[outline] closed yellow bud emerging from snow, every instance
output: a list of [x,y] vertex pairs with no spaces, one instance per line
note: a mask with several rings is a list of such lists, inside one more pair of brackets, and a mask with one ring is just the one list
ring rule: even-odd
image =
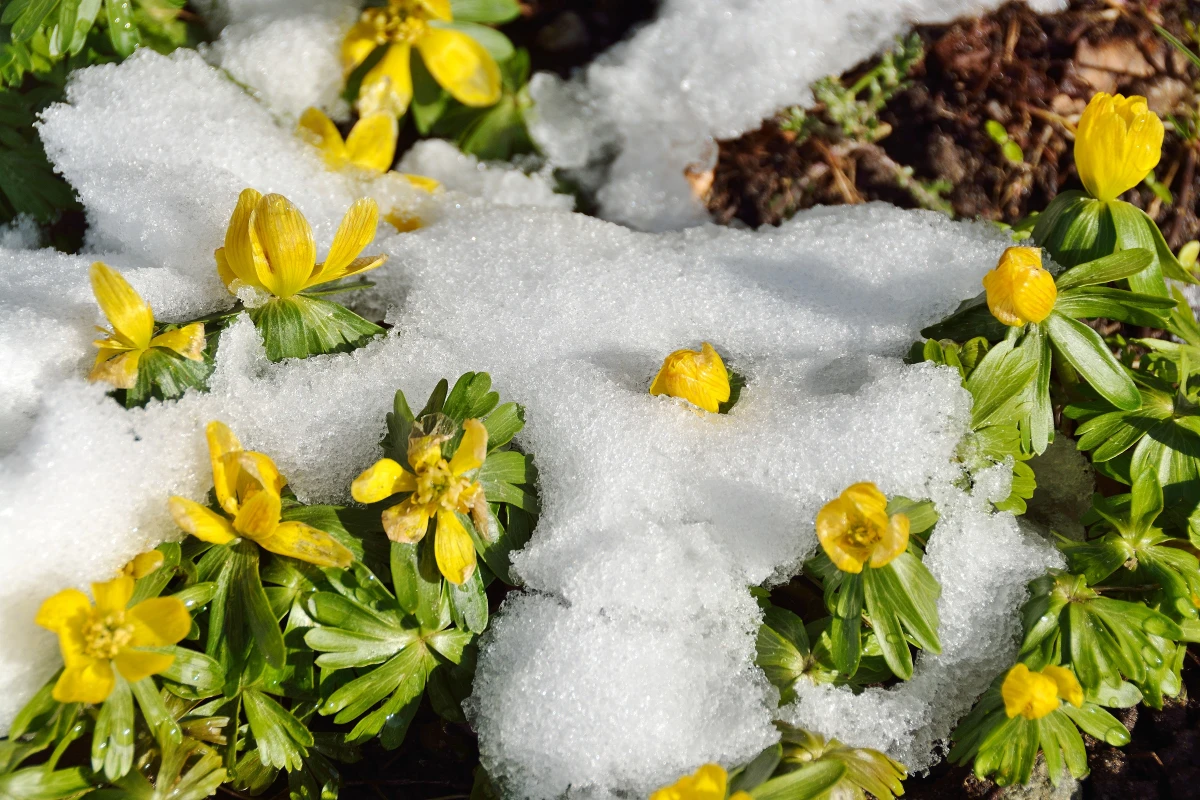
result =
[[987,303],[992,314],[1005,325],[1017,327],[1030,322],[1037,323],[1046,319],[1053,309],[1057,298],[1057,290],[1053,276],[1042,265],[1040,249],[1031,247],[1010,247],[1002,255],[997,266],[985,275],[982,282],[986,291]]
[[671,353],[666,359],[650,387],[650,395],[666,395],[686,400],[706,411],[716,413],[722,404],[729,400],[731,391],[728,373],[720,356],[710,344],[705,341],[700,351],[683,349]]

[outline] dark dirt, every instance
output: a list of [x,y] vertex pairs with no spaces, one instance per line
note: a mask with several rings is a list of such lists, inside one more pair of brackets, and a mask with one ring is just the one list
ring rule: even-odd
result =
[[[1183,0],[1124,2],[1120,0],[1075,0],[1066,12],[1039,17],[1023,4],[1011,3],[985,17],[916,29],[925,47],[925,57],[911,74],[912,84],[891,99],[879,117],[892,131],[874,144],[819,134],[797,144],[796,135],[780,127],[782,117],[735,140],[723,142],[706,203],[718,222],[737,219],[753,227],[780,222],[799,210],[814,205],[884,200],[905,207],[948,205],[956,216],[1013,222],[1044,206],[1060,191],[1080,187],[1073,165],[1073,123],[1091,95],[1100,90],[1147,96],[1153,109],[1163,114],[1195,106],[1194,71],[1153,29],[1156,22],[1188,42],[1182,20],[1200,18],[1200,3]],[[1198,191],[1195,150],[1168,131],[1157,176],[1176,196],[1172,207],[1157,201],[1145,186],[1131,191],[1125,198],[1151,211],[1175,247],[1200,233],[1193,206]],[[990,119],[1001,123],[1025,153],[1023,163],[1010,163],[983,128]],[[932,181],[945,181],[954,187],[940,198],[926,195]],[[904,188],[906,166],[923,186]],[[843,83],[848,86],[866,66],[849,72]]]

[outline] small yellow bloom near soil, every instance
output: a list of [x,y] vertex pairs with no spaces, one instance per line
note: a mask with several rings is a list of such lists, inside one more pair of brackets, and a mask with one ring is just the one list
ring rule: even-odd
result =
[[1091,98],[1077,125],[1074,151],[1077,170],[1088,194],[1099,200],[1110,201],[1139,184],[1159,164],[1164,136],[1164,126],[1158,116],[1148,109],[1146,97],[1114,95],[1101,92]]
[[[714,763],[702,765],[694,774],[683,776],[672,785],[659,789],[650,795],[650,800],[725,800],[727,790],[728,776],[725,769]],[[745,792],[737,792],[729,800],[750,800],[750,795]]]
[[1019,664],[1010,669],[1003,682],[1001,692],[1007,716],[1011,718],[1020,715],[1029,720],[1035,720],[1046,716],[1059,708],[1061,701],[1065,700],[1077,708],[1083,703],[1083,691],[1073,672],[1060,666],[1047,666],[1040,672],[1031,671],[1025,664]]

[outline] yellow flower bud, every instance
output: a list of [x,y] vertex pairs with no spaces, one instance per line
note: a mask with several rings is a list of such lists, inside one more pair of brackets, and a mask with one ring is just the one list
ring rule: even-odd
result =
[[1018,663],[1007,674],[1001,688],[1001,694],[1008,718],[1020,715],[1029,720],[1035,720],[1046,716],[1059,708],[1061,700],[1066,700],[1076,707],[1081,706],[1083,701],[1082,688],[1071,670],[1056,666],[1048,666],[1039,672],[1032,671],[1024,664]]
[[[728,777],[726,770],[716,763],[702,765],[693,775],[685,775],[673,784],[658,790],[650,795],[650,800],[725,800],[726,796]],[[737,792],[728,800],[750,800],[750,796],[745,792]]]
[[1075,153],[1076,167],[1087,192],[1096,199],[1107,201],[1116,199],[1119,195],[1139,184],[1160,161],[1164,127],[1159,117],[1148,108],[1146,98],[1139,96],[1110,95],[1100,92],[1092,98],[1081,117],[1076,130]]
[[728,374],[721,357],[709,343],[704,342],[701,351],[683,349],[671,353],[666,359],[650,387],[650,395],[666,395],[683,399],[711,413],[717,413],[721,404],[729,400],[731,391]]
[[886,498],[872,482],[853,484],[819,511],[816,520],[817,534],[822,547],[834,565],[844,572],[860,573],[867,562],[873,567],[883,567],[907,549],[909,537],[909,518],[903,514],[888,515]]
[[995,268],[985,275],[982,282],[987,294],[987,303],[992,314],[1005,325],[1018,327],[1030,322],[1038,323],[1047,318],[1053,309],[1057,298],[1057,289],[1052,275],[1043,268],[1039,248],[1017,246],[1006,249]]
[[139,554],[124,566],[122,573],[135,579],[139,579],[159,569],[164,564],[164,554],[156,549]]

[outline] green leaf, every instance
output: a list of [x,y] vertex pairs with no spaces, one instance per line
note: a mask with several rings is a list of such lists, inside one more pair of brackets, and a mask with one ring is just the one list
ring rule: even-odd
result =
[[[30,0],[24,7],[24,11],[15,20],[9,35],[14,43],[30,40],[59,4],[59,0]],[[9,22],[7,12],[4,17],[5,22]]]
[[834,663],[838,670],[848,676],[853,676],[857,670],[861,656],[861,627],[864,598],[864,577],[860,574],[845,574],[836,596],[836,600],[831,610],[833,617],[830,632],[833,648],[832,652]]
[[[1128,280],[1131,290],[1141,293],[1169,297],[1160,264],[1161,258],[1156,239],[1157,227],[1140,209],[1122,201],[1116,200],[1107,203],[1113,222],[1116,235],[1116,249],[1124,250],[1143,248],[1155,255],[1150,265],[1140,273],[1129,276]],[[1175,260],[1173,254],[1169,258]]]
[[1109,287],[1088,287],[1066,291],[1059,295],[1055,308],[1057,312],[1072,318],[1106,318],[1149,327],[1162,327],[1176,304],[1175,299],[1139,294]]
[[134,22],[133,15],[132,0],[104,0],[108,19],[108,29],[112,45],[119,55],[126,57],[132,54],[141,42],[138,29]]
[[410,59],[412,71],[413,96],[409,108],[418,131],[421,135],[427,135],[446,110],[450,99],[449,95],[437,82],[430,73],[424,62],[423,58],[419,56]]
[[809,800],[820,796],[840,782],[847,772],[846,763],[830,759],[804,765],[793,771],[767,781],[750,790],[749,795],[756,800]]
[[905,552],[885,566],[877,568],[865,568],[863,573],[867,613],[877,632],[879,644],[890,669],[899,677],[907,681],[912,676],[912,662],[905,633],[910,634],[919,647],[934,653],[940,653],[940,642],[937,634],[938,622],[936,602],[941,590],[936,581],[920,561],[910,553]]
[[1099,394],[1122,410],[1136,410],[1142,402],[1135,384],[1095,331],[1079,322],[1053,311],[1043,323],[1055,348]]
[[285,646],[278,620],[272,610],[259,574],[259,553],[257,545],[247,540],[243,539],[229,546],[233,556],[235,574],[231,583],[232,597],[242,613],[259,653],[269,665],[277,669],[283,669],[285,658]]
[[1081,708],[1076,708],[1068,704],[1063,704],[1061,711],[1073,721],[1081,729],[1090,735],[1115,747],[1123,746],[1129,743],[1130,737],[1129,731],[1113,716],[1098,706],[1086,702]]
[[132,692],[147,724],[153,732],[160,745],[165,748],[179,745],[182,741],[182,733],[176,720],[166,706],[152,678],[145,678],[130,685]]
[[320,710],[323,715],[336,714],[335,721],[340,724],[357,718],[385,697],[402,688],[408,693],[411,689],[405,686],[415,680],[420,685],[410,694],[406,694],[406,700],[413,694],[419,694],[423,687],[428,670],[433,667],[432,659],[423,647],[408,647],[383,664],[338,688],[325,702]]
[[335,303],[314,297],[296,295],[288,299],[274,298],[261,306],[248,311],[262,337],[268,358],[272,361],[280,361],[286,358],[303,358],[313,355],[337,352],[347,352],[361,346],[374,336],[384,333],[383,329]]
[[1004,339],[1008,328],[992,315],[986,303],[985,295],[981,294],[975,298],[966,302],[953,314],[941,322],[923,329],[921,335],[929,339],[949,339],[957,341],[963,341],[976,337],[982,337],[989,341],[998,341]]
[[499,406],[483,420],[488,433],[488,448],[490,452],[510,442],[515,435],[525,426],[524,408],[515,402],[508,402]]
[[730,797],[741,791],[750,791],[770,778],[775,771],[782,758],[782,748],[779,743],[775,743],[764,750],[750,762],[740,769],[731,774],[728,792]]
[[490,375],[483,373],[468,372],[459,377],[445,401],[441,411],[456,422],[460,424],[467,419],[482,419],[496,408],[499,401],[499,394],[491,390],[492,383]]
[[207,655],[190,649],[176,646],[154,648],[158,652],[168,653],[174,656],[174,661],[161,675],[166,679],[175,683],[190,687],[192,691],[185,696],[194,699],[212,696],[220,692],[225,680],[224,672],[219,662]]
[[81,766],[62,770],[49,770],[42,766],[36,766],[0,775],[0,800],[55,800],[76,796],[94,786],[85,771]]
[[[488,603],[481,575],[481,570],[477,567],[462,585],[455,585],[449,581],[445,582],[452,618],[457,627],[467,629],[474,633],[481,633],[486,629],[488,621]],[[469,531],[473,527],[470,519],[459,513],[460,520]]]
[[1036,350],[1031,353],[1028,347],[1015,347],[1012,340],[1006,339],[990,349],[964,385],[974,400],[972,411],[972,427],[978,428],[1012,421],[1014,404],[1018,404],[1023,394],[1028,391],[1035,378],[1039,362]]
[[270,697],[255,689],[246,689],[242,695],[250,728],[254,736],[259,758],[263,765],[291,771],[301,768],[309,747],[313,744],[313,736],[304,725],[290,712]]
[[517,0],[451,0],[451,8],[454,19],[469,22],[489,24],[501,24],[509,22],[517,18],[520,14],[520,6]]
[[1117,239],[1109,204],[1093,199],[1078,190],[1060,193],[1038,217],[1032,232],[1034,241],[1049,251],[1054,261],[1068,268],[1107,256],[1117,250]]
[[1082,286],[1107,283],[1130,277],[1144,270],[1153,261],[1153,252],[1142,247],[1123,250],[1076,266],[1063,272],[1056,278],[1055,283],[1059,293]]
[[791,611],[774,606],[768,606],[764,613],[764,622],[759,628],[756,641],[756,663],[763,671],[768,680],[781,691],[781,703],[786,702],[796,681],[802,677],[808,665],[808,658],[811,652],[803,621]]
[[132,767],[134,755],[134,709],[129,684],[116,672],[113,689],[101,707],[93,734],[91,752],[91,764],[93,771],[102,772],[112,782],[125,775]]

